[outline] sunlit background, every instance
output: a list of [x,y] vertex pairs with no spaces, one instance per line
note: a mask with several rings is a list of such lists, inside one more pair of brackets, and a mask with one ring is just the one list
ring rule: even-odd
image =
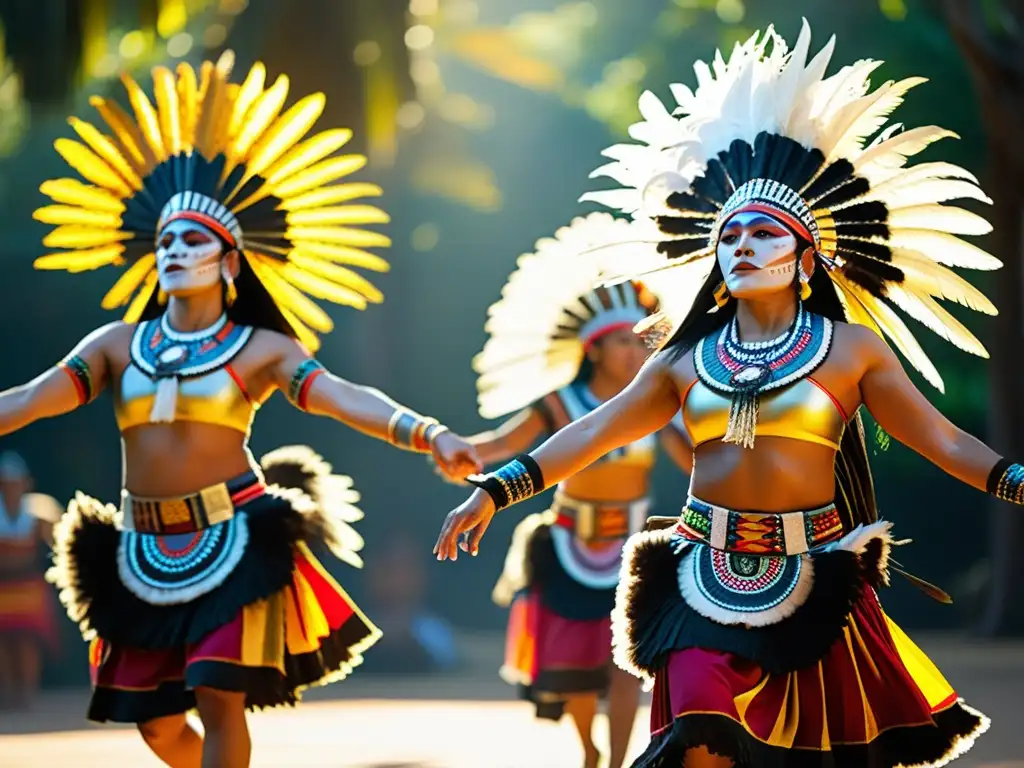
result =
[[[1002,311],[1001,317],[966,320],[993,352],[993,361],[978,360],[922,333],[923,344],[945,376],[948,391],[933,400],[955,422],[1019,459],[1024,453],[1021,288],[1021,239],[1024,91],[1019,3],[982,0],[584,0],[38,0],[0,0],[0,350],[0,388],[22,383],[61,358],[86,331],[116,318],[98,307],[113,278],[109,270],[73,275],[32,271],[45,227],[31,220],[40,182],[62,171],[52,140],[71,135],[67,115],[91,116],[90,95],[123,97],[117,74],[126,69],[143,83],[151,66],[183,59],[195,65],[230,48],[237,54],[236,73],[261,60],[272,77],[286,72],[297,95],[321,89],[328,97],[322,124],[350,126],[371,163],[359,176],[384,186],[392,270],[377,280],[387,299],[364,312],[329,307],[338,329],[326,338],[319,358],[339,375],[376,387],[467,434],[492,426],[477,417],[470,359],[484,344],[483,320],[519,254],[589,207],[577,203],[603,147],[619,139],[637,118],[636,99],[647,88],[666,98],[670,82],[694,83],[692,63],[774,21],[782,35],[795,39],[802,15],[809,18],[817,47],[837,33],[836,62],[882,58],[879,80],[921,74],[932,81],[912,92],[899,118],[911,126],[937,123],[958,132],[962,141],[942,144],[944,157],[977,173],[996,204],[987,214],[998,228],[987,245],[1008,267],[978,282]],[[390,600],[412,600],[430,627],[426,664],[454,676],[475,658],[497,670],[504,614],[489,601],[512,527],[535,503],[498,516],[477,559],[442,566],[429,559],[440,520],[464,493],[439,481],[422,457],[403,454],[336,424],[300,414],[276,397],[260,414],[251,443],[257,455],[285,443],[308,443],[355,481],[363,496],[366,569],[334,571],[371,615]],[[1024,635],[1019,513],[995,508],[980,494],[941,473],[872,427],[869,436],[881,508],[914,543],[896,553],[904,567],[953,593],[954,606],[939,606],[901,582],[884,595],[890,613],[911,630],[1010,636]],[[1,440],[27,458],[39,490],[67,500],[77,488],[111,501],[119,494],[120,450],[107,395],[89,408]],[[71,622],[62,622],[62,652],[47,662],[45,684],[53,688],[87,684],[84,651]],[[675,514],[688,484],[663,460],[657,472],[655,514]],[[401,671],[389,663],[367,664],[366,676]]]

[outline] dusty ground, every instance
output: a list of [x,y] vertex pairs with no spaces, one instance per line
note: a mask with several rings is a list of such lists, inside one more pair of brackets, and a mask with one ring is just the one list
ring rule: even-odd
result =
[[[488,673],[488,660],[497,649],[475,641],[471,669],[459,677],[439,679],[384,679],[358,675],[344,684],[316,692],[301,709],[256,715],[251,719],[255,750],[253,768],[492,768],[576,768],[580,762],[570,725],[536,724],[526,706],[508,700],[508,691]],[[0,713],[0,768],[159,768],[132,730],[88,727],[81,719],[86,696],[82,691],[47,694],[32,713]],[[925,638],[922,643],[970,702],[993,717],[994,727],[970,754],[955,763],[956,768],[1024,768],[1024,646],[980,646]],[[645,740],[646,710],[639,717],[633,747],[641,749]]]

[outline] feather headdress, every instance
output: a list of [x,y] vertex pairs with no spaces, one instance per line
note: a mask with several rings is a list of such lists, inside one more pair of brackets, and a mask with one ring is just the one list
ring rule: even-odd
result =
[[357,227],[389,220],[379,208],[351,201],[381,195],[380,187],[366,183],[335,183],[366,165],[363,155],[335,155],[353,136],[348,128],[325,130],[305,138],[326,106],[323,93],[310,94],[284,110],[290,82],[285,74],[265,88],[266,69],[257,62],[240,85],[229,82],[234,56],[228,51],[217,63],[205,62],[197,75],[189,64],[179,63],[176,74],[161,66],[153,70],[154,103],[130,76],[122,76],[134,118],[113,101],[95,97],[91,101],[111,134],[75,117],[68,120],[80,140],[58,139],[54,147],[83,180],[66,177],[45,182],[40,189],[56,203],[36,210],[34,218],[57,227],[43,241],[46,247],[64,249],[35,260],[36,269],[78,272],[113,265],[126,268],[101,303],[108,310],[127,305],[126,322],[137,321],[156,290],[155,239],[161,226],[175,217],[199,218],[239,250],[300,339],[311,351],[320,346],[316,334],[331,331],[333,322],[311,297],[359,308],[383,299],[379,291],[351,267],[386,272],[387,261],[363,249],[391,244],[386,236]]
[[988,298],[948,267],[994,270],[1002,265],[996,258],[957,236],[986,234],[992,228],[984,218],[948,202],[966,198],[991,203],[969,171],[947,162],[907,163],[933,142],[956,134],[933,125],[908,130],[887,121],[909,90],[925,79],[890,80],[872,90],[869,78],[882,62],[864,59],[825,77],[835,38],[809,60],[810,30],[805,20],[793,51],[772,28],[737,45],[727,61],[719,51],[711,63],[696,62],[697,90],[678,84],[670,86],[679,108],[670,113],[650,91],[639,99],[643,120],[629,131],[638,144],[615,145],[603,153],[612,160],[591,175],[612,177],[622,188],[588,193],[583,197],[652,223],[659,232],[656,249],[674,265],[684,266],[697,287],[708,279],[714,263],[718,232],[731,214],[752,207],[770,211],[815,245],[819,267],[827,269],[850,321],[867,325],[889,340],[929,382],[942,391],[942,378],[896,311],[896,307],[968,353],[987,357],[983,344],[936,300],[945,299],[993,316],[997,312]]
[[482,351],[472,363],[478,375],[479,410],[484,418],[496,418],[527,406],[544,396],[570,384],[577,376],[587,348],[601,336],[618,328],[632,328],[654,311],[658,298],[642,285],[628,281],[606,287],[603,282],[622,271],[623,261],[635,264],[629,244],[616,249],[616,244],[628,244],[637,238],[637,225],[606,213],[593,213],[557,230],[553,237],[538,240],[533,253],[522,255],[502,291],[502,298],[489,308],[485,329],[490,335]]

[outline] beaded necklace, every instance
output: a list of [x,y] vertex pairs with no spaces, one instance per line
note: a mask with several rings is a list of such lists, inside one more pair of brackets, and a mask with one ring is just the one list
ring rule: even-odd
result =
[[781,388],[809,375],[823,363],[830,349],[833,336],[833,324],[829,319],[807,312],[799,305],[792,325],[786,332],[773,339],[756,342],[741,342],[735,315],[715,337],[705,337],[694,348],[694,363],[699,380],[711,390],[729,396],[731,400],[728,427],[722,442],[734,443],[749,449],[754,447],[760,395],[765,392]]

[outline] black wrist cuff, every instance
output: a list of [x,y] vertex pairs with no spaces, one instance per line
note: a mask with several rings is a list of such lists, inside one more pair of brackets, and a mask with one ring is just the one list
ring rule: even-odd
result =
[[988,476],[986,484],[987,491],[991,494],[996,494],[998,489],[999,483],[1006,471],[1012,466],[1012,462],[1002,457],[993,467]]

